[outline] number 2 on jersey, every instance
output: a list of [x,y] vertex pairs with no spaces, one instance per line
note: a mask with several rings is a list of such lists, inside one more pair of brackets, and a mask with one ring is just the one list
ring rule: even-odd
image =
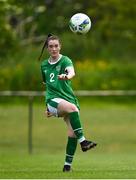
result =
[[54,78],[54,73],[51,73],[50,76],[50,82],[54,82],[56,80],[52,79]]

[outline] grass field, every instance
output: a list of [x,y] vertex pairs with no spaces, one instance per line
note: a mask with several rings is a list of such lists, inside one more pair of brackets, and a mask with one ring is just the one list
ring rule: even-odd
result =
[[103,178],[107,179],[114,178],[136,178],[136,160],[135,156],[136,148],[136,103],[126,103],[104,102],[99,101],[90,103],[81,102],[81,117],[86,137],[90,138],[98,143],[98,146],[94,149],[86,153],[82,153],[79,146],[78,147],[73,164],[73,171],[70,173],[63,173],[62,170],[64,159],[66,141],[67,137],[65,125],[61,119],[53,118],[47,120],[44,116],[44,105],[35,103],[34,105],[33,122],[33,155],[28,155],[28,106],[24,102],[22,105],[18,103],[12,104],[0,104],[0,178],[13,178],[11,179],[20,178],[37,178],[35,179],[44,178],[44,179],[48,178],[52,179],[57,178],[61,178],[65,179],[70,178],[89,178],[87,179],[96,178]]

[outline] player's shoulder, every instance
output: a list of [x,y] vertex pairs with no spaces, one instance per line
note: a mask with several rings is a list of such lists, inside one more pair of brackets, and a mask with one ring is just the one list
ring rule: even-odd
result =
[[62,54],[62,58],[65,60],[71,60],[72,62],[71,58],[67,57],[69,56],[63,55]]
[[67,56],[63,55],[62,56],[63,61],[67,63],[67,62],[72,63],[72,59]]
[[41,67],[46,66],[47,66],[48,62],[48,59],[46,59],[41,62]]

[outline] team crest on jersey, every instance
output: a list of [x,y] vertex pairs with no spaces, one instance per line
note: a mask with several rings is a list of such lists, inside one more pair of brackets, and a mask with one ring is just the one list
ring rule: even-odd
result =
[[44,71],[46,75],[47,70],[44,70]]
[[59,72],[61,68],[61,66],[59,64],[57,67],[56,65],[56,70]]

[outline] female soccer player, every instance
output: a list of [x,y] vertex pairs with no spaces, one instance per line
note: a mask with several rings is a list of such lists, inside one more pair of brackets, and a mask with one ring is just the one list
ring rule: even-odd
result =
[[77,99],[74,94],[71,85],[71,80],[75,75],[73,64],[70,58],[61,54],[60,55],[61,45],[59,38],[56,36],[49,34],[46,40],[42,49],[41,54],[39,58],[41,58],[43,52],[45,47],[46,47],[50,55],[50,57],[42,62],[41,66],[41,70],[43,79],[43,83],[45,84],[46,88],[46,101],[47,109],[46,113],[48,117],[52,116],[63,117],[65,122],[66,122],[68,129],[68,140],[66,149],[65,164],[64,162],[63,172],[68,172],[71,170],[71,166],[76,149],[77,145],[77,141],[80,143],[82,151],[84,152],[96,146],[97,144],[91,141],[86,140],[85,135],[84,137],[83,131],[80,120],[79,107],[79,105]]

